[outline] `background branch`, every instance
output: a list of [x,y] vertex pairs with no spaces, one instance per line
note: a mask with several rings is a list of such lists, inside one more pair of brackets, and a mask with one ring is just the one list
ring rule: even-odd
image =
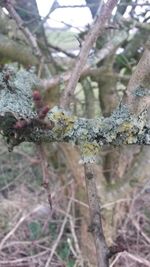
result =
[[126,93],[124,97],[124,103],[126,103],[133,114],[138,114],[141,112],[150,105],[150,41],[148,41],[145,46],[145,50],[138,64],[137,65],[136,69],[132,75],[128,85]]
[[31,33],[28,29],[24,24],[22,20],[18,14],[15,10],[12,3],[10,2],[12,1],[6,1],[5,6],[9,13],[16,22],[19,28],[24,33],[25,37],[26,35],[27,43],[28,41],[33,49],[34,54],[40,58],[42,58],[42,54],[38,46],[36,39]]

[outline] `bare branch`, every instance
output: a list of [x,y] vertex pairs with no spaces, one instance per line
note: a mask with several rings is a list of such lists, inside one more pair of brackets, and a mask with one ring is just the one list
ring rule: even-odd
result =
[[48,168],[48,164],[47,157],[45,151],[44,146],[41,142],[41,144],[38,144],[37,147],[39,154],[41,163],[43,178],[43,184],[42,184],[45,189],[47,193],[47,197],[50,207],[51,210],[52,208],[52,201],[50,187],[50,176]]
[[[127,39],[127,34],[124,30],[122,31],[117,31],[113,38],[105,44],[105,47],[99,50],[95,56],[95,57],[92,62],[92,65],[96,66],[96,64],[101,62],[103,60],[111,55],[119,46],[123,42]],[[68,71],[64,73],[63,74],[54,76],[50,79],[42,80],[42,83],[43,85],[46,90],[54,87],[61,83],[65,83],[69,81],[69,80],[72,76],[72,72],[70,71]],[[80,78],[83,78],[87,76],[96,77],[100,76],[102,68],[93,67],[88,63],[87,63],[82,70],[80,74]],[[121,78],[127,79],[125,80],[129,80],[129,76],[123,77],[123,74],[122,76],[119,74],[115,74],[118,75],[119,80]]]
[[69,52],[58,46],[54,45],[49,42],[48,41],[48,46],[58,52],[61,52],[67,56],[71,58],[76,58],[76,57],[73,53]]
[[101,217],[101,213],[98,196],[97,194],[96,183],[96,179],[95,177],[93,165],[92,166],[89,164],[85,164],[85,174],[86,186],[88,194],[88,198],[90,210],[91,226],[90,224],[89,230],[93,235],[96,247],[97,259],[97,266],[100,267],[108,267],[109,265],[109,259],[108,254],[109,256],[109,250],[106,243],[103,231]]
[[72,72],[72,74],[67,87],[66,90],[65,90],[60,102],[60,106],[64,108],[68,107],[75,90],[76,86],[81,74],[83,68],[87,60],[88,55],[90,50],[98,37],[104,32],[106,25],[111,15],[111,13],[117,2],[117,0],[108,0],[106,4],[103,7],[100,13],[102,14],[97,18],[97,19],[95,23],[89,32],[84,42],[74,68]]

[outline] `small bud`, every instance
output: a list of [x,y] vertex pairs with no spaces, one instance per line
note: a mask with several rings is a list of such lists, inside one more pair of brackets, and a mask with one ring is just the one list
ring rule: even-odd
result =
[[16,122],[14,126],[14,129],[22,129],[26,127],[27,126],[27,122],[24,120],[20,120]]
[[8,73],[6,73],[4,77],[5,81],[8,81],[10,78],[10,74]]
[[43,107],[40,111],[38,115],[39,119],[44,119],[46,116],[49,110],[49,107],[47,105]]
[[33,95],[33,99],[35,102],[43,100],[42,99],[40,92],[37,90],[36,90],[34,91],[32,97]]

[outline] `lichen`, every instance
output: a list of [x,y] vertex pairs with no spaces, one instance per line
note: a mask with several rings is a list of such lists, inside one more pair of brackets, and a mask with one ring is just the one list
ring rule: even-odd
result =
[[133,96],[134,95],[138,97],[150,96],[150,88],[146,88],[141,85],[142,86],[138,86],[133,92]]
[[60,107],[56,106],[48,113],[48,117],[53,123],[54,121],[54,125],[55,125],[53,129],[53,133],[55,134],[57,138],[61,138],[69,135],[69,133],[71,134],[73,130],[75,121],[76,121],[76,117],[71,115],[71,113],[59,108]]
[[95,142],[97,141],[90,143],[87,142],[83,143],[80,144],[81,158],[80,162],[79,162],[80,164],[87,163],[94,163],[96,160],[97,154],[99,150],[99,145]]
[[[31,107],[32,107],[32,91],[39,83],[38,79],[37,78],[34,74],[27,71],[23,69],[17,70],[11,67],[7,67],[1,74],[0,72],[0,85],[1,95],[0,104],[0,108],[3,112],[3,114],[6,112],[11,112],[17,116],[18,118],[21,114],[22,117],[34,117],[35,115]],[[7,81],[6,78],[6,73],[7,75]]]

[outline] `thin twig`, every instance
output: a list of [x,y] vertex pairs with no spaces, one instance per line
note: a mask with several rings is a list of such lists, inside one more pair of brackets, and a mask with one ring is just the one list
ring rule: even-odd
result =
[[0,244],[0,251],[1,251],[4,245],[4,244],[15,232],[25,219],[26,217],[27,216],[22,216],[19,221],[18,221],[14,227],[2,240]]
[[110,267],[113,267],[118,260],[123,257],[128,258],[129,258],[134,261],[140,264],[143,264],[140,266],[144,266],[142,265],[149,267],[150,267],[150,262],[147,260],[143,258],[136,255],[134,255],[130,253],[125,251],[126,252],[123,252],[119,253],[111,264]]
[[3,260],[5,261],[0,260],[0,266],[4,266],[2,265],[6,266],[6,264],[9,266],[16,266],[14,267],[18,266],[15,264],[22,263],[28,263],[29,261],[31,262],[35,261],[33,260],[39,257],[40,258],[41,256],[45,256],[46,257],[45,253],[46,254],[48,254],[50,250],[51,249],[47,248],[48,249],[41,252],[38,253],[38,254],[25,257],[13,260]]
[[60,52],[71,58],[76,58],[76,55],[72,54],[74,53],[69,52],[58,46],[54,45],[49,42],[48,41],[48,46],[58,52]]
[[43,144],[41,143],[42,144],[38,144],[37,147],[40,155],[39,155],[40,157],[42,169],[43,179],[43,187],[46,189],[47,193],[48,200],[51,210],[52,208],[52,202],[50,189],[49,180],[49,175],[50,177],[49,173],[48,166],[47,158],[44,148]]
[[125,251],[124,253],[123,251],[123,256],[125,256],[133,260],[134,261],[138,262],[139,264],[143,264],[148,267],[150,267],[150,261],[147,260],[137,255],[134,255],[130,253]]
[[114,260],[113,261],[110,265],[110,267],[113,267],[117,261],[118,261],[122,254],[123,253],[118,253]]
[[74,240],[74,244],[77,254],[78,257],[81,261],[82,259],[81,250],[80,249],[78,241],[75,230],[74,222],[72,217],[70,215],[69,219],[70,225],[72,236]]

